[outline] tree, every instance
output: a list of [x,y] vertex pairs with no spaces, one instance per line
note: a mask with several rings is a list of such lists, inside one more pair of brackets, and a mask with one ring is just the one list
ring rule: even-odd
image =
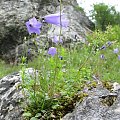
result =
[[110,25],[115,25],[120,24],[120,20],[119,22],[120,18],[120,13],[116,11],[114,6],[109,6],[104,4],[104,3],[100,3],[98,4],[94,4],[93,6],[93,10],[91,11],[91,15],[92,19],[96,22],[95,23],[97,29],[102,29],[100,30],[105,31],[107,26]]

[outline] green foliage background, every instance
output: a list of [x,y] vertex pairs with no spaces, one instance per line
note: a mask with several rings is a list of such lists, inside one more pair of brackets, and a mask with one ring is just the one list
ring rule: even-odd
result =
[[90,14],[91,14],[92,19],[95,21],[96,28],[101,30],[104,31],[105,31],[107,26],[110,25],[114,26],[115,25],[120,25],[120,13],[116,11],[115,7],[113,6],[109,6],[103,3],[98,3],[100,4],[95,4],[93,5],[93,9]]

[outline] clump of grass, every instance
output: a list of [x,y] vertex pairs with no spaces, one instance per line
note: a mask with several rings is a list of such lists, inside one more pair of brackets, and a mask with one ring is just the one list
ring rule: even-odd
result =
[[[87,52],[87,45],[81,43],[81,49],[79,49],[79,46],[71,50],[63,47],[61,49],[61,54],[62,58],[57,56],[53,57],[45,56],[44,57],[41,55],[36,58],[33,62],[28,62],[28,67],[31,67],[38,70],[39,75],[35,78],[29,78],[23,74],[25,73],[23,72],[22,76],[24,80],[24,88],[28,88],[27,89],[31,95],[27,96],[30,100],[30,103],[27,104],[25,115],[28,110],[31,114],[31,117],[35,117],[37,113],[41,113],[40,114],[39,118],[44,119],[52,119],[53,115],[55,119],[60,119],[64,115],[74,108],[76,102],[82,100],[82,93],[78,96],[76,95],[82,88],[83,83],[81,82],[84,81],[91,80],[92,73],[91,69],[88,65],[87,60],[88,61],[89,52]],[[56,77],[54,80],[54,75],[56,75]],[[56,64],[56,58],[57,60],[57,67]],[[55,70],[57,71],[55,74]],[[86,62],[82,62],[85,61],[87,61]],[[44,118],[41,117],[44,116]]]
[[0,78],[1,78],[9,74],[16,72],[20,70],[20,66],[15,66],[8,64],[7,64],[2,60],[0,60]]

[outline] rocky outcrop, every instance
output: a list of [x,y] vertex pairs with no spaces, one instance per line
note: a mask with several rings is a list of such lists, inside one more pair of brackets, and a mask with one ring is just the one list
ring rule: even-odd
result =
[[17,89],[18,85],[21,83],[21,79],[19,75],[20,74],[14,73],[16,74],[9,75],[5,77],[0,80],[0,120],[21,120],[22,109],[19,105],[20,102],[23,98],[22,91],[19,89]]
[[118,91],[118,88],[117,91],[111,92],[102,86],[100,85],[97,86],[97,87],[89,91],[87,91],[88,95],[88,97],[84,99],[82,103],[78,103],[76,107],[73,112],[66,115],[62,120],[120,120],[120,86]]
[[[42,16],[49,15],[47,14],[55,13],[59,11],[59,1],[55,0],[9,0],[11,1],[5,0],[1,0],[0,3],[0,57],[8,62],[14,62],[18,57],[22,55],[26,49],[30,47],[33,51],[31,57],[36,51],[36,47],[33,43],[33,39],[30,38],[26,29],[25,23],[26,21],[34,16],[40,20]],[[69,26],[67,29],[63,29],[62,31],[62,35],[67,46],[69,42],[73,44],[82,40],[83,40],[84,42],[87,31],[88,31],[94,27],[94,24],[86,17],[84,13],[76,10],[75,7],[78,6],[76,0],[62,0],[63,2],[62,9],[65,14],[66,14],[67,18],[69,21]],[[55,26],[53,26],[49,28],[46,26],[42,28],[43,33],[42,31],[41,36],[37,37],[40,41],[39,46],[41,49],[44,45],[46,50],[49,45],[50,44],[46,45],[46,44],[50,39],[51,41],[51,36],[55,34],[59,34],[59,28]],[[77,35],[77,40],[76,38]],[[26,37],[27,39],[24,38]]]
[[[104,84],[99,81],[99,82],[96,87],[97,88],[92,87],[89,89],[88,90],[86,86],[83,91],[80,92],[84,92],[87,94],[87,98],[86,96],[81,103],[78,102],[72,113],[70,113],[64,116],[62,120],[119,120],[120,118],[120,85],[117,83],[112,84],[109,86],[113,85],[114,86],[112,91],[111,92],[111,87],[105,87],[102,85]],[[0,120],[23,120],[22,116],[23,110],[22,105],[21,107],[20,101],[24,101],[24,97],[21,89],[19,86],[21,82],[21,78],[19,73],[14,73],[14,74],[3,77],[0,81]],[[30,68],[28,69],[26,69],[26,74],[31,76],[32,75],[33,77],[34,69]],[[89,81],[88,85],[90,83]]]

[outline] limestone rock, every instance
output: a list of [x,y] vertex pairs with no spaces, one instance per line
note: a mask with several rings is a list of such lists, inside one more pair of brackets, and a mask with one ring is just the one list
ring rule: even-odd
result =
[[18,90],[17,87],[20,83],[21,82],[21,78],[20,78],[19,74],[15,73],[17,74],[9,75],[5,77],[0,80],[0,120],[21,120],[21,113],[23,112],[21,106],[20,108],[19,103],[23,98],[22,92],[19,88]]
[[77,105],[72,113],[70,113],[65,116],[64,116],[62,120],[120,120],[120,93],[119,89],[117,92],[110,93],[110,91],[105,88],[101,87],[103,86],[98,86],[98,87],[93,89],[89,91],[88,90],[88,94],[89,96],[82,101],[84,102],[77,104]]
[[[26,21],[34,16],[40,20],[43,16],[54,13],[58,12],[60,8],[59,3],[59,1],[55,0],[9,0],[11,1],[5,0],[1,0],[0,3],[0,57],[8,62],[14,62],[19,56],[23,56],[21,54],[25,52],[26,48],[31,47],[31,44],[30,47],[31,42],[25,41],[24,37],[27,37],[27,40],[32,41],[32,56],[36,51],[36,47],[33,43],[33,39],[30,38],[28,33],[26,29],[25,23]],[[66,15],[66,16],[69,21],[69,26],[67,29],[63,29],[62,31],[62,35],[64,39],[66,47],[69,43],[72,43],[72,45],[77,42],[84,41],[85,41],[85,37],[88,31],[94,27],[94,24],[86,17],[84,13],[79,11],[75,10],[75,7],[78,6],[77,1],[75,0],[61,0],[63,1],[62,10]],[[49,28],[45,26],[45,27],[42,28],[42,36],[39,37],[40,42],[39,47],[42,49],[45,45],[46,49],[49,47],[49,40],[51,40],[51,36],[53,37],[54,34],[59,34],[59,28],[53,25]],[[75,38],[77,35],[77,39]],[[45,44],[48,43],[48,45]]]

